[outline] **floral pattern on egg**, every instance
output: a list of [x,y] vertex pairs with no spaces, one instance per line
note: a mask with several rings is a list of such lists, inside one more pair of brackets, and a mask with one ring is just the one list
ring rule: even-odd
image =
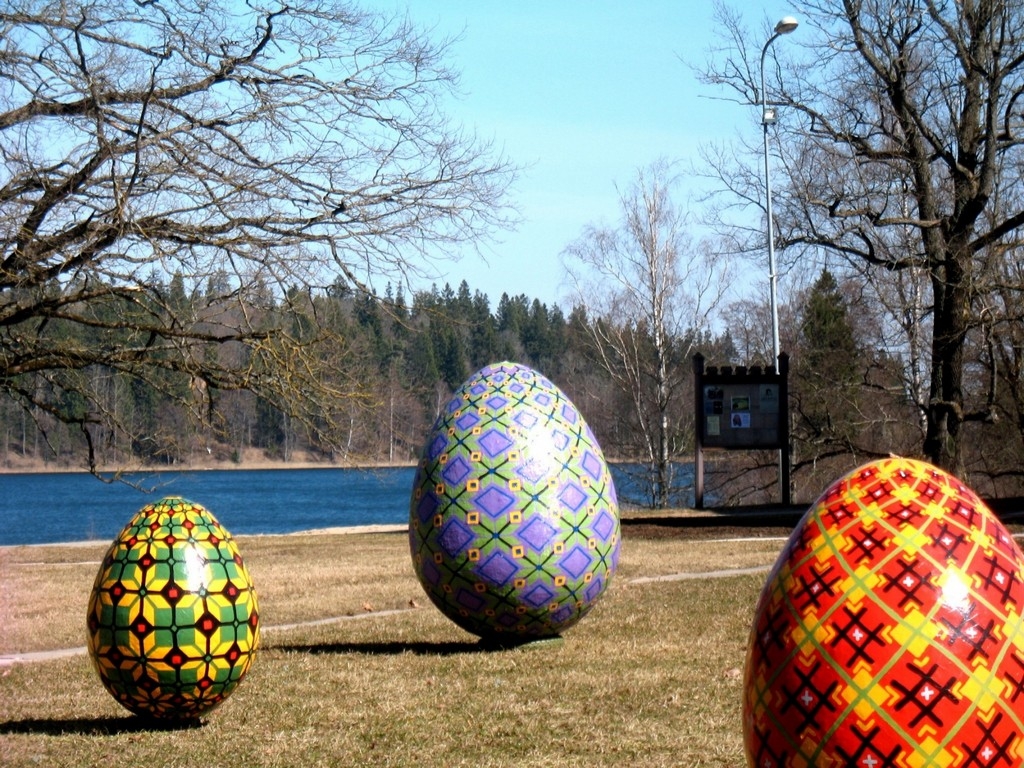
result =
[[201,505],[170,496],[140,509],[109,547],[95,580],[88,606],[88,649],[103,685],[120,704],[136,714],[162,720],[194,720],[221,704],[240,683],[251,663],[259,641],[259,614],[255,588],[233,539],[212,514]]

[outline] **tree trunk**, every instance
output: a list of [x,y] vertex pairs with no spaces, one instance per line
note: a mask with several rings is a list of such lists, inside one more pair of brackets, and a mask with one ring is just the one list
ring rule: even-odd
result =
[[970,314],[969,276],[970,256],[965,250],[958,254],[950,248],[944,262],[937,265],[932,271],[934,306],[930,397],[926,409],[927,428],[923,447],[926,458],[934,464],[961,478],[964,473],[963,454],[960,437],[960,432],[964,419],[963,377],[964,373],[964,349]]

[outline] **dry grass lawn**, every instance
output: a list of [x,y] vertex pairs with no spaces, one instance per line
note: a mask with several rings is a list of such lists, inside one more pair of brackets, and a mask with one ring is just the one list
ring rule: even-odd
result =
[[[726,542],[631,538],[627,530],[620,566],[611,588],[588,616],[566,633],[563,645],[533,650],[481,651],[476,640],[446,619],[425,598],[412,571],[405,534],[240,537],[238,543],[259,592],[263,641],[246,681],[198,727],[180,730],[157,729],[121,709],[103,688],[86,655],[0,665],[0,764],[12,766],[289,766],[715,766],[745,766],[739,718],[742,669],[750,620],[766,572],[699,578],[658,578],[770,566],[783,544],[780,540]],[[87,599],[106,544],[0,548],[0,655],[83,647]]]

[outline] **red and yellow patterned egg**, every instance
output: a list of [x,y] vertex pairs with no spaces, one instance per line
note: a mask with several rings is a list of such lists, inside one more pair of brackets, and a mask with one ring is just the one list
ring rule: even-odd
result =
[[1024,761],[1024,556],[1005,527],[973,492],[951,475],[921,461],[892,458],[869,463],[835,482],[808,511],[794,531],[767,580],[756,609],[745,669],[743,724],[747,761],[752,768],[974,766],[1018,768]]
[[246,674],[259,641],[259,621],[256,591],[232,537],[204,507],[180,498],[167,498],[142,508],[123,529],[106,554],[95,581],[88,607],[88,649],[104,686],[119,703],[136,714],[167,720],[192,720],[210,711],[230,694]]

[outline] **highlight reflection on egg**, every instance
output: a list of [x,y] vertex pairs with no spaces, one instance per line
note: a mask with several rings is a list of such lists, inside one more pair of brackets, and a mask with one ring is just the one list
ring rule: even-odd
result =
[[610,471],[599,446],[581,414],[558,387],[530,367],[505,362],[483,368],[467,380],[454,395],[428,435],[415,478],[410,506],[410,545],[415,571],[428,596],[446,616],[471,633],[500,643],[554,637],[586,615],[606,588],[616,568],[620,544],[618,504]]
[[231,693],[245,675],[259,642],[258,600],[251,579],[231,536],[204,507],[178,498],[165,498],[138,511],[108,549],[97,575],[88,606],[88,649],[101,680],[114,699],[136,714],[168,720],[191,720],[213,709]]
[[745,673],[743,724],[748,763],[754,768],[793,766],[1024,766],[1024,557],[1007,530],[977,496],[953,476],[922,462],[892,457],[865,465],[832,484],[798,524],[769,576],[756,608]]

